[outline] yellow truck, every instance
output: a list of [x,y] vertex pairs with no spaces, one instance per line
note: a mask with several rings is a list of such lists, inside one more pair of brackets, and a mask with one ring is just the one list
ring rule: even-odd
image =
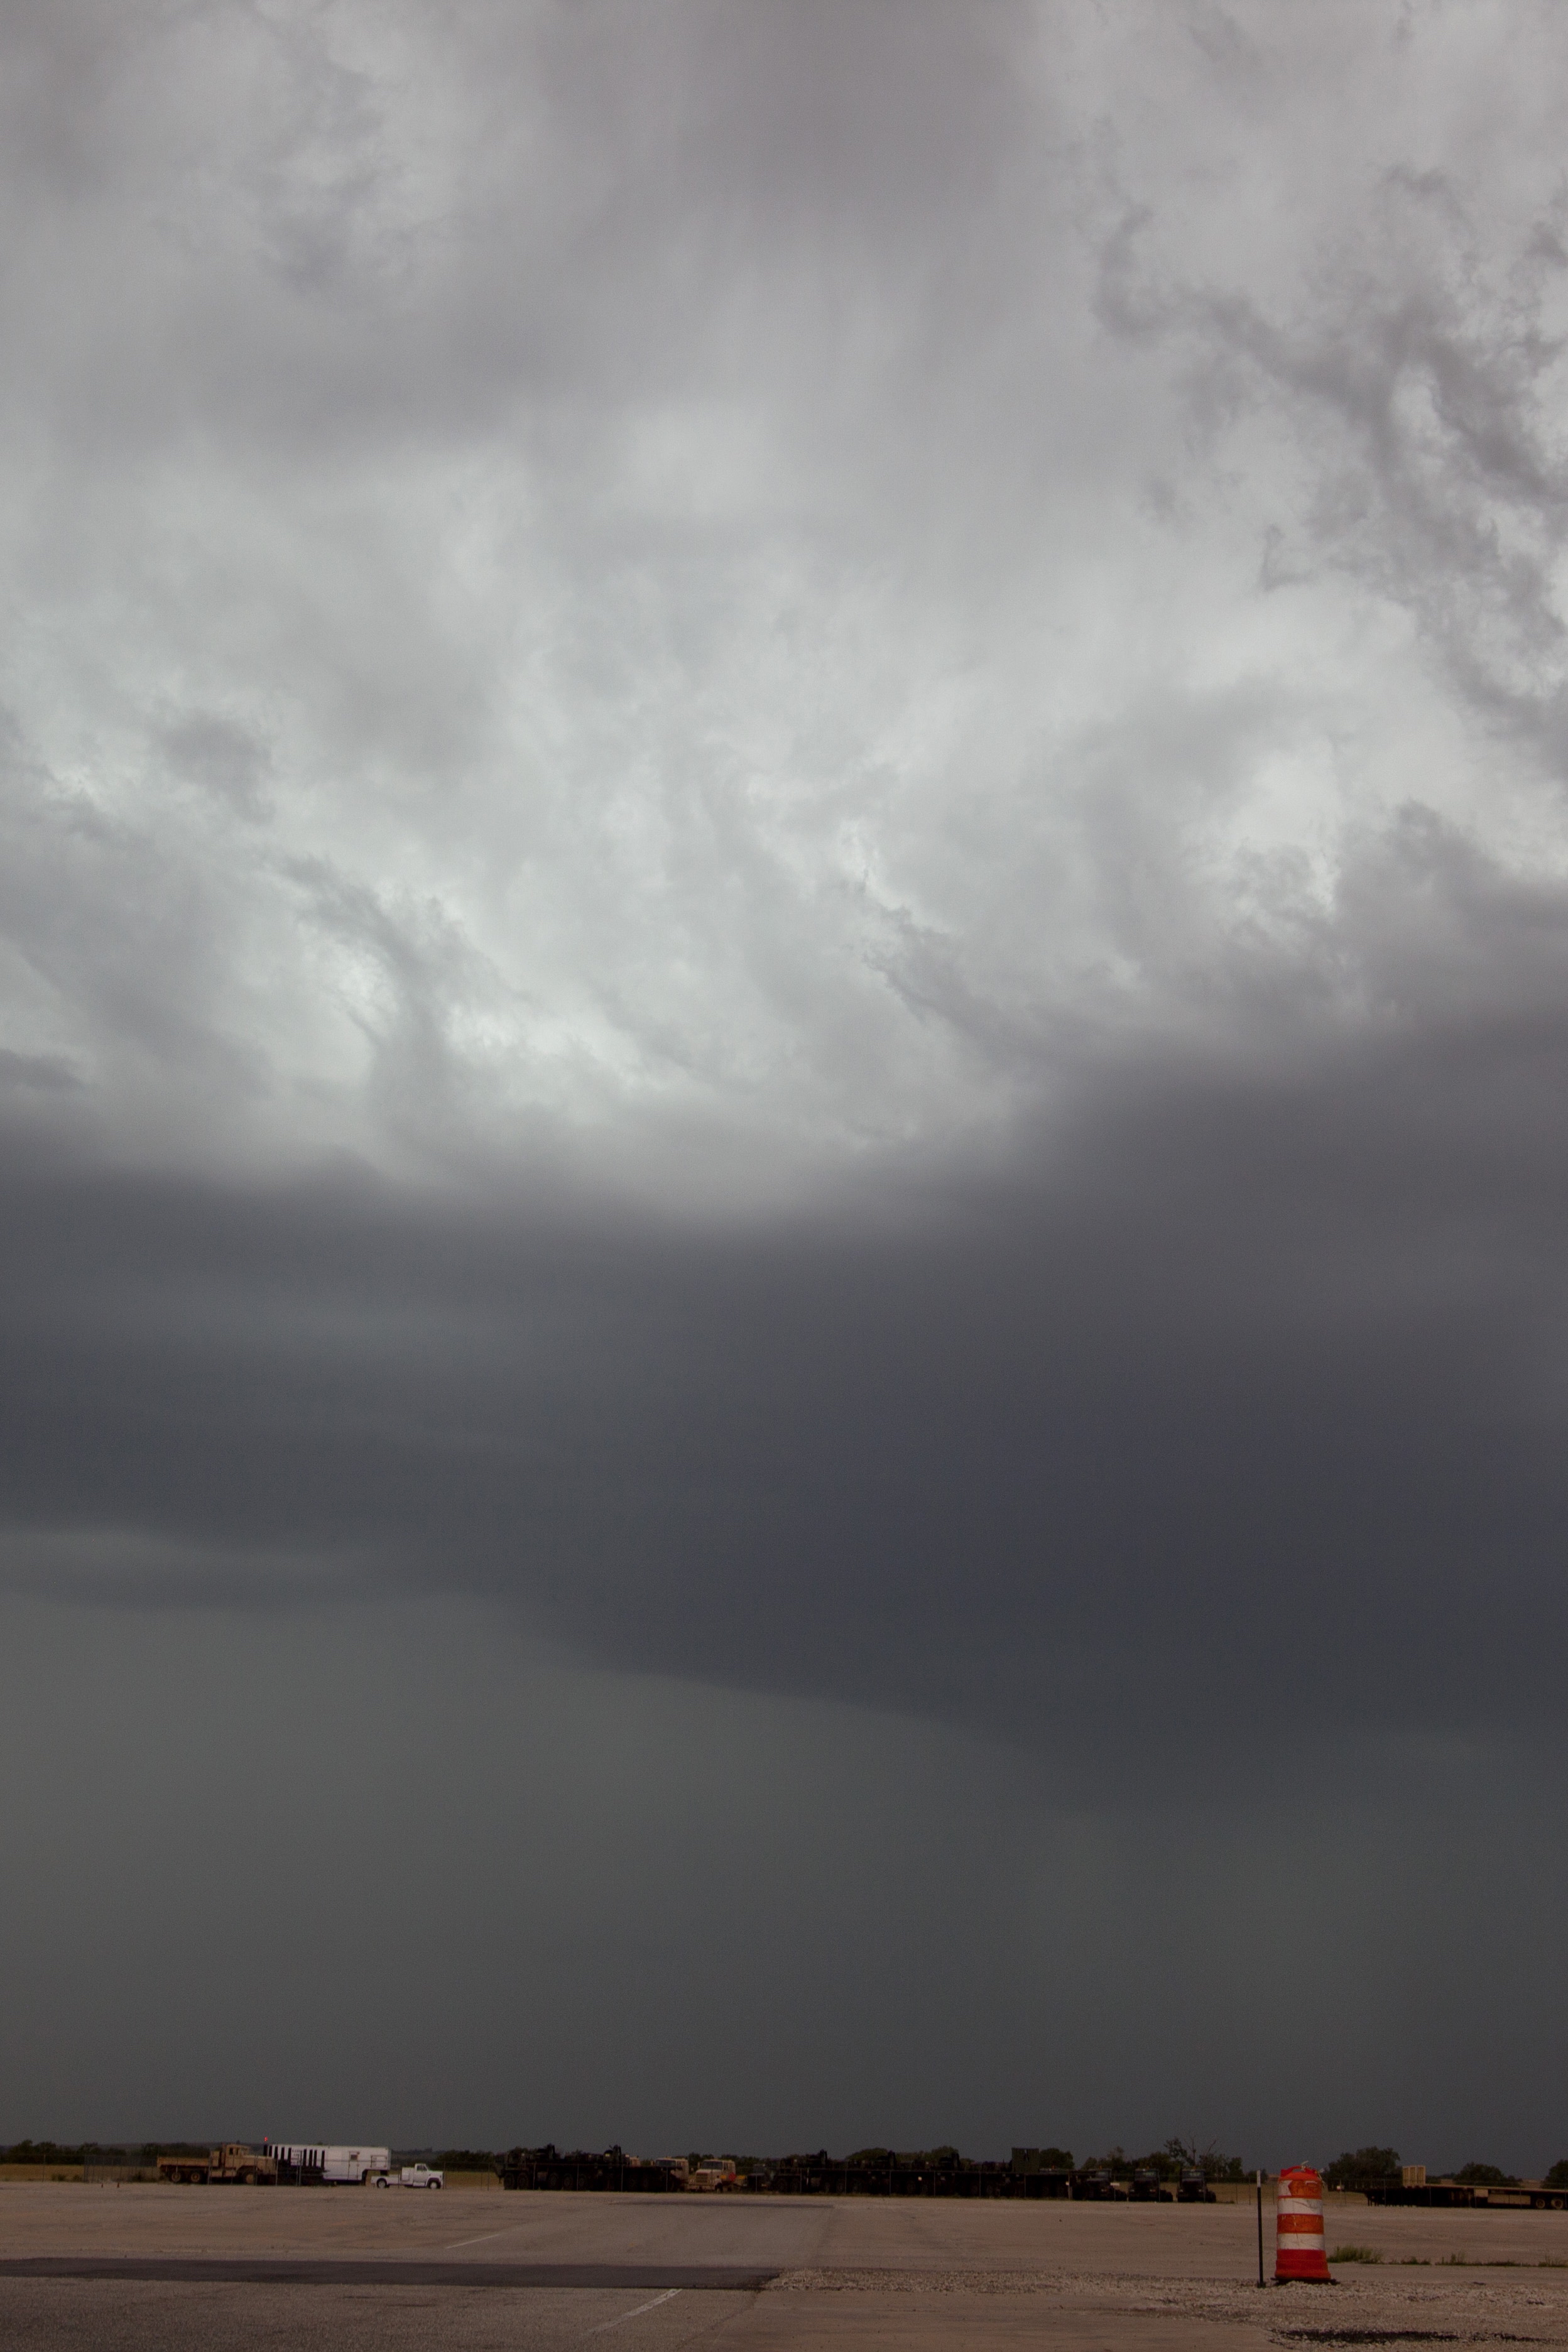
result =
[[212,2148],[209,2155],[159,2154],[157,2168],[160,2179],[188,2183],[242,2183],[246,2185],[277,2184],[278,2166],[274,2157],[243,2144],[225,2143]]

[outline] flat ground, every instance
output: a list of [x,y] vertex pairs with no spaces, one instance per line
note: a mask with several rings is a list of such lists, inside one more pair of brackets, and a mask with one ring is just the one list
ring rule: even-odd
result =
[[0,2338],[8,2352],[239,2352],[253,2346],[362,2352],[552,2352],[616,2336],[629,2352],[784,2352],[784,2347],[1051,2347],[1051,2352],[1293,2352],[1317,2345],[1568,2345],[1568,2214],[1414,2212],[1331,2207],[1328,2241],[1373,2247],[1384,2262],[1339,2266],[1337,2287],[1257,2290],[1255,2217],[1250,2207],[1164,2208],[1055,2204],[521,2194],[501,2200],[453,2193],[0,2183]]

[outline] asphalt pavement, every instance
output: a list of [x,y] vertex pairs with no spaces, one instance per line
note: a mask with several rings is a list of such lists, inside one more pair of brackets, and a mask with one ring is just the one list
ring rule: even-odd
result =
[[1330,2208],[1330,2245],[1356,2243],[1382,2260],[1340,2264],[1334,2288],[1258,2289],[1255,2215],[1247,2206],[1158,2209],[1046,2203],[477,2193],[439,2197],[226,2188],[0,2183],[0,2343],[6,2352],[563,2352],[569,2345],[614,2352],[1008,2352],[1026,2345],[1057,2352],[1299,2352],[1314,2346],[1568,2346],[1568,2215],[1435,2213]]

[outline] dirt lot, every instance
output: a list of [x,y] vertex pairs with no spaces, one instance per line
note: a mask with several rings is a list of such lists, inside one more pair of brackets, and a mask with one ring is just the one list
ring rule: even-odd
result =
[[630,2352],[783,2352],[783,2347],[1047,2347],[1061,2352],[1310,2352],[1315,2346],[1568,2345],[1568,2215],[1330,2211],[1330,2246],[1352,2240],[1383,2253],[1381,2264],[1341,2265],[1334,2288],[1257,2289],[1255,2221],[1248,2207],[1173,2208],[542,2195],[499,2199],[392,2191],[0,2184],[0,2338],[10,2352],[60,2347],[89,2352],[239,2352],[239,2347],[330,2347],[342,2352],[512,2347],[544,2352],[615,2335]]

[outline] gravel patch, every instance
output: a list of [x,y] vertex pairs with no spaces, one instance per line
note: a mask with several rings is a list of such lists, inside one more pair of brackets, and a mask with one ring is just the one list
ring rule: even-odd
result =
[[1303,2285],[1260,2290],[1250,2282],[1150,2278],[1146,2275],[1073,2273],[1038,2269],[813,2267],[783,2271],[765,2293],[938,2296],[945,2294],[1027,2296],[1047,2304],[1122,2313],[1261,2326],[1281,2347],[1461,2344],[1568,2345],[1568,2284],[1547,2285],[1537,2272],[1519,2271],[1506,2280],[1360,2273],[1322,2289]]

